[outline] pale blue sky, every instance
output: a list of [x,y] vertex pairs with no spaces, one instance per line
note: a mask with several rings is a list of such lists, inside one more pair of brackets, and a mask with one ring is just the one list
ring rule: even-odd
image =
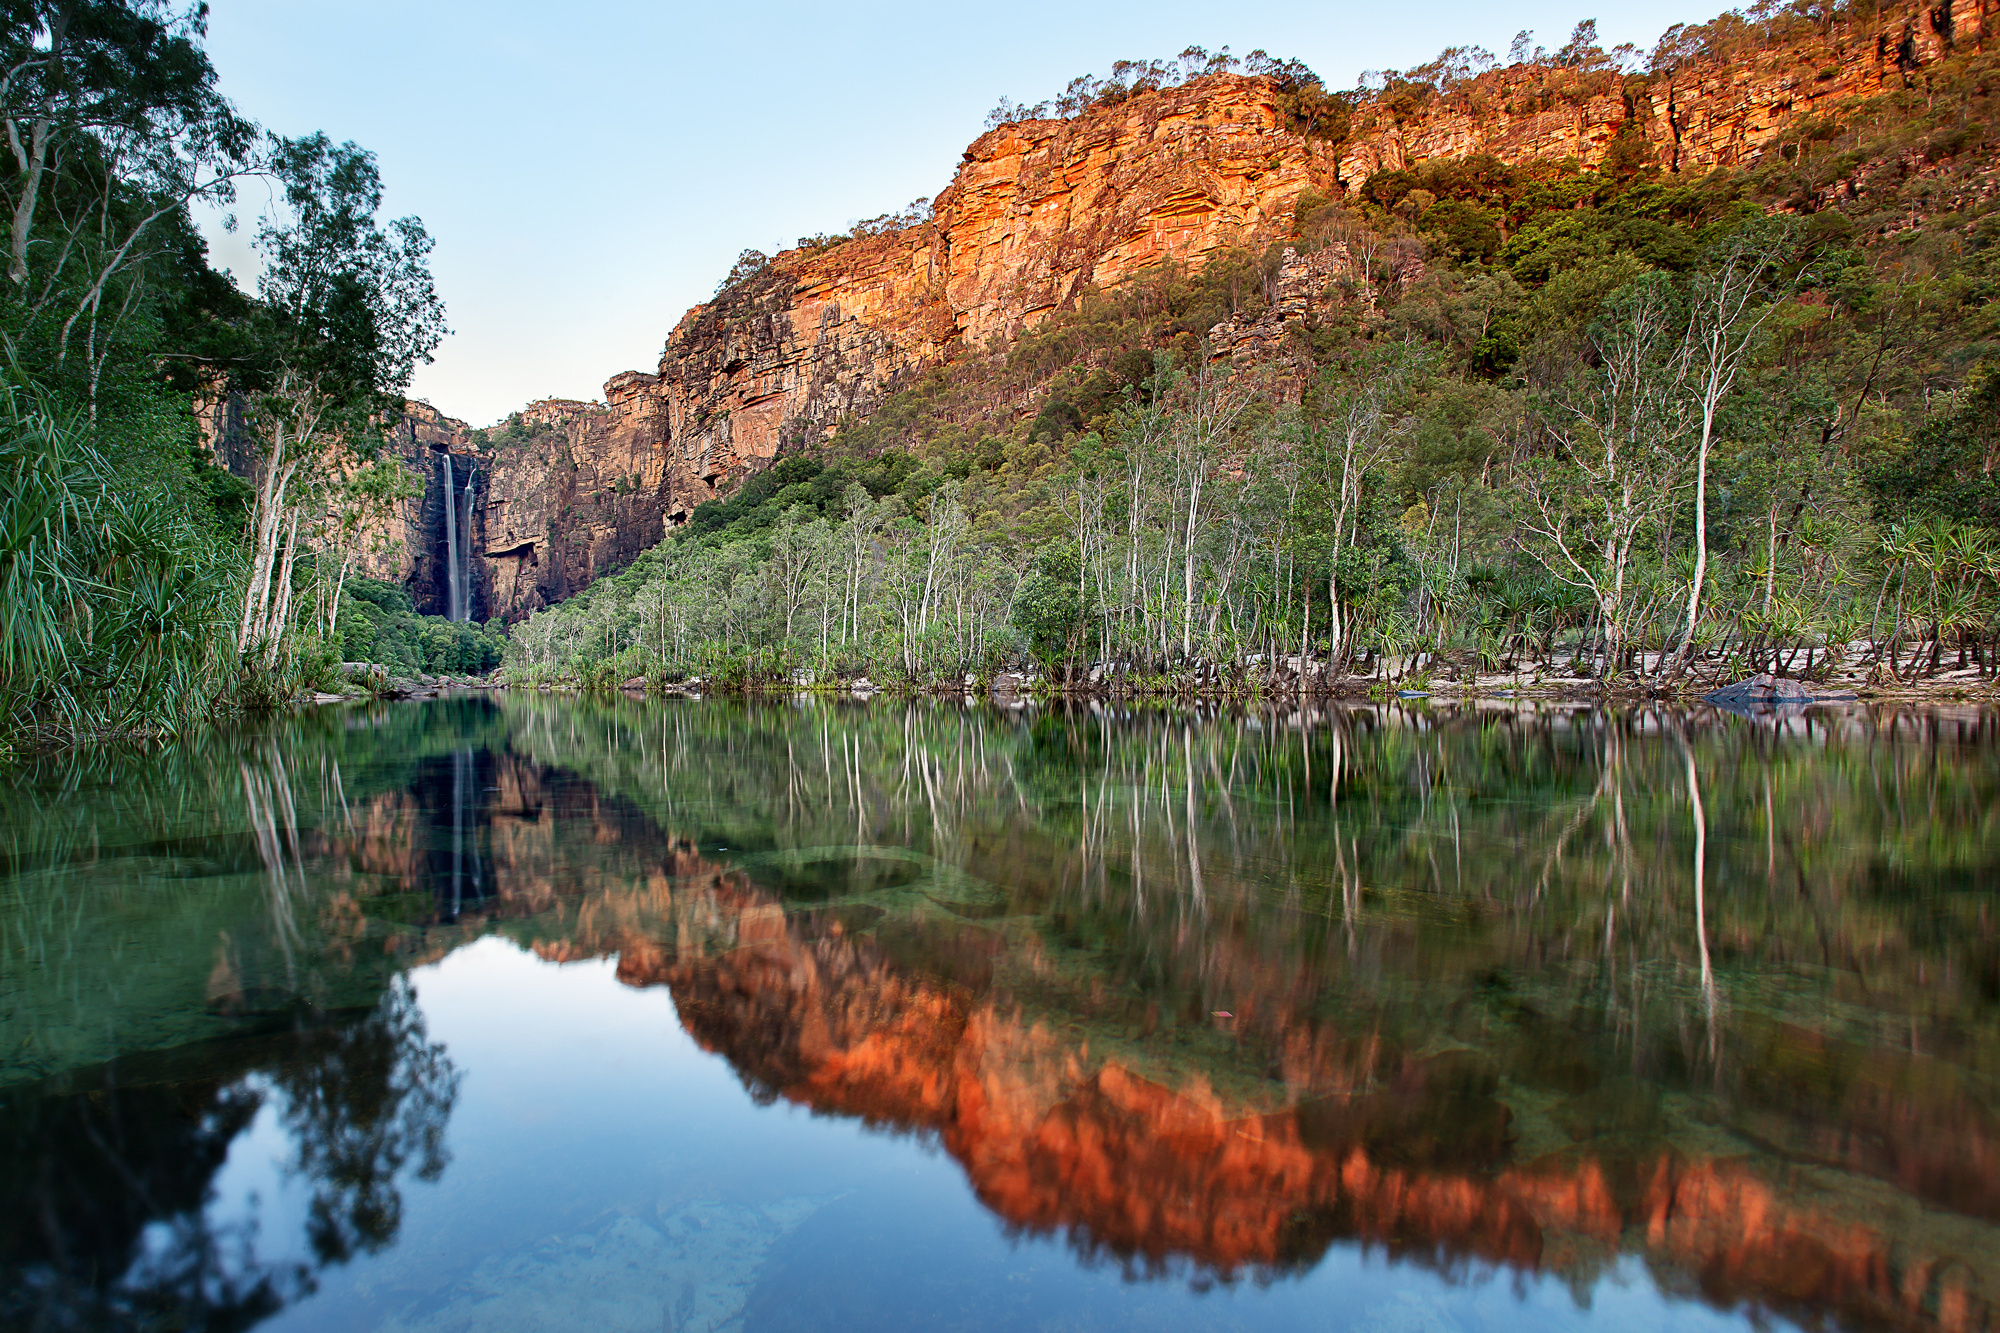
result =
[[[666,334],[689,306],[706,298],[742,248],[779,249],[801,235],[836,230],[941,190],[1001,94],[1030,102],[1054,95],[1074,74],[1107,72],[1114,59],[1168,57],[1190,44],[1302,58],[1334,87],[1352,86],[1360,70],[1422,63],[1447,45],[1474,43],[1500,54],[1521,27],[1553,49],[1580,18],[1596,17],[1603,42],[1649,45],[1668,24],[1712,18],[1715,0],[1608,6],[1585,0],[1398,4],[1265,0],[1255,5],[1022,0],[977,7],[847,0],[843,3],[434,3],[427,0],[214,0],[208,44],[226,91],[246,114],[285,134],[321,129],[378,153],[393,214],[418,213],[438,242],[433,264],[454,332],[416,381],[414,393],[479,426],[538,396],[594,398],[614,372],[655,368]],[[216,260],[248,278],[247,227],[234,238],[212,229]],[[254,188],[239,210],[253,215],[262,199]]]

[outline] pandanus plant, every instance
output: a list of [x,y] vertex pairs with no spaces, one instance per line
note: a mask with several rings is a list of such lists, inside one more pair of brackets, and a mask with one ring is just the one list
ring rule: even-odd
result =
[[176,732],[206,713],[225,681],[221,634],[234,582],[234,564],[219,543],[201,533],[172,498],[153,488],[132,485],[98,449],[85,423],[64,416],[40,398],[0,383],[0,744],[28,738],[54,742],[91,735]]
[[1969,524],[1934,516],[1892,527],[1881,543],[1886,566],[1885,593],[1892,579],[1897,589],[1895,626],[1890,645],[1889,662],[1892,672],[1897,671],[1897,648],[1905,622],[1923,624],[1928,631],[1918,643],[1931,645],[1927,670],[1939,669],[1946,633],[1960,637],[1960,665],[1964,665],[1970,631],[1991,625],[1991,599],[2000,586],[2000,546],[1988,530]]

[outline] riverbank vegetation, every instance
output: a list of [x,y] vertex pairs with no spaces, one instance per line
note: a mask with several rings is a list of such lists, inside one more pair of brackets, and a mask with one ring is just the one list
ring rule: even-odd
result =
[[[1069,688],[1329,689],[1387,679],[1512,677],[1661,690],[1757,670],[1896,686],[1952,673],[1979,689],[2000,670],[2000,217],[1991,196],[2000,57],[1969,50],[1928,70],[1925,85],[1846,108],[1760,167],[1693,178],[1666,171],[1636,137],[1598,166],[1472,158],[1374,174],[1352,198],[1300,197],[1288,233],[1189,270],[1169,265],[1078,300],[1005,346],[963,356],[710,506],[628,570],[520,627],[509,652],[516,679],[613,685],[639,676],[751,683],[854,679],[937,687],[1016,668]],[[1706,38],[1684,29],[1657,60],[1680,60]]]
[[[81,0],[11,6],[0,30],[0,113],[8,132],[0,179],[8,226],[7,281],[0,284],[0,747],[176,732],[236,706],[271,704],[325,679],[340,659],[342,583],[373,512],[407,491],[400,466],[377,458],[375,424],[400,406],[402,389],[444,332],[426,266],[430,242],[417,219],[380,220],[380,176],[368,152],[318,133],[290,139],[263,131],[226,100],[203,48],[205,8],[140,0]],[[274,200],[254,231],[262,268],[254,294],[209,265],[194,210],[231,208],[248,180]]]

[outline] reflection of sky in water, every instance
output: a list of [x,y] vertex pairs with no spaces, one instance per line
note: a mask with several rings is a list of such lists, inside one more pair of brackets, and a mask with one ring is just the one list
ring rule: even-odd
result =
[[[1584,1309],[1564,1283],[1471,1265],[1451,1277],[1338,1244],[1304,1277],[1197,1290],[1183,1276],[1134,1284],[1113,1264],[1083,1265],[1056,1240],[1012,1238],[971,1195],[956,1163],[926,1145],[782,1102],[758,1108],[722,1058],[702,1052],[677,1021],[668,991],[621,986],[611,959],[554,965],[488,937],[412,974],[431,1039],[446,1046],[464,1077],[447,1135],[452,1162],[438,1183],[406,1185],[402,1226],[395,1245],[320,1274],[320,1290],[264,1327],[288,1329],[496,1330],[566,1328],[613,1331],[899,1327],[1065,1328],[1344,1328],[1379,1331],[1569,1328],[1694,1329],[1737,1326],[1741,1320],[1661,1295],[1641,1264],[1625,1260],[1591,1290]],[[305,1199],[283,1170],[291,1148],[269,1105],[233,1146],[210,1209],[220,1233],[247,1216],[258,1219],[258,1255],[267,1262],[300,1245]]]
[[0,793],[14,902],[0,970],[0,1326],[117,1326],[389,1328],[1744,1328],[1760,1304],[1827,1327],[1985,1328],[2000,1252],[1993,878],[2000,787],[1991,717],[1843,716],[1812,745],[1672,714],[1510,720],[1349,709],[1288,733],[1271,717],[1007,717],[956,709],[733,708],[509,697],[296,720],[197,752],[171,751]]

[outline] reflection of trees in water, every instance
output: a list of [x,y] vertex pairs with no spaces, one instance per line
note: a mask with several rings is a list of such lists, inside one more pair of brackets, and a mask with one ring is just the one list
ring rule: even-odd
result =
[[400,1225],[402,1200],[395,1183],[408,1167],[419,1180],[436,1181],[449,1161],[443,1138],[459,1079],[442,1045],[427,1042],[423,1020],[405,979],[398,978],[370,1018],[354,1026],[319,1029],[296,1060],[277,1066],[268,1077],[286,1101],[280,1119],[297,1151],[292,1169],[315,1186],[307,1232],[316,1258],[323,1264],[343,1262],[354,1254],[376,1252],[394,1239]]
[[[0,1325],[55,1329],[128,1325],[227,1330],[247,1327],[313,1287],[316,1269],[390,1244],[401,1222],[400,1176],[436,1179],[448,1160],[443,1141],[459,1078],[442,1046],[429,1041],[409,986],[398,980],[371,1011],[125,1059],[64,1077],[57,1085],[13,1089],[0,1109],[0,1279]],[[307,1259],[282,1257],[288,1238],[261,1234],[257,1216],[221,1217],[211,1206],[211,1191],[234,1140],[270,1105],[295,1149],[288,1172],[308,1190]]]
[[[1953,719],[1881,711],[1797,720],[1787,732],[1670,708],[1525,715],[1370,708],[1223,713],[1190,724],[1187,713],[1099,710],[1011,719],[955,707],[672,706],[508,698],[514,751],[628,797],[680,834],[743,855],[889,846],[991,887],[979,905],[932,873],[925,888],[959,913],[1038,914],[1143,989],[1178,991],[1191,1009],[1236,1011],[1240,1034],[1272,1006],[1242,1005],[1243,967],[1280,970],[1363,1003],[1394,1003],[1413,980],[1482,985],[1497,968],[1535,977],[1542,1008],[1601,1011],[1605,1027],[1672,1044],[1662,1061],[1707,1063],[1707,1020],[1748,980],[1801,1007],[1787,1018],[1819,1027],[1843,976],[1866,976],[1872,1015],[1841,1007],[1843,1026],[1913,1022],[1923,1049],[2000,1044],[1993,926],[1977,881],[2000,866],[2000,715]],[[758,880],[798,897],[765,856]],[[1425,977],[1402,965],[1421,953]]]
[[[227,920],[246,957],[210,990],[228,1016],[382,985],[334,966],[332,903],[379,963],[384,936],[437,951],[499,921],[549,958],[619,952],[621,977],[669,979],[686,1022],[762,1092],[946,1136],[999,1216],[1116,1261],[1309,1264],[1335,1239],[1362,1237],[1448,1267],[1472,1258],[1590,1273],[1593,1259],[1543,1254],[1544,1236],[1584,1236],[1610,1256],[1662,1197],[1701,1233],[1655,1242],[1678,1263],[1768,1263],[1786,1245],[1811,1258],[1826,1228],[1737,1239],[1719,1229],[1787,1192],[1683,1147],[1691,1105],[1760,1154],[1860,1171],[1969,1217],[2000,1219],[2000,1133],[1978,1072],[1996,1063],[1994,934],[1977,882],[2000,842],[1993,736],[1908,735],[1909,720],[1874,716],[1795,742],[1666,710],[1522,718],[1373,709],[1209,716],[1081,713],[1016,719],[965,709],[694,706],[509,699],[499,706],[395,710],[341,733],[290,732],[212,756],[208,806],[175,825],[166,785],[130,823],[191,833],[148,852],[177,867],[211,859],[252,909]],[[110,1065],[36,1105],[10,1104],[0,1322],[46,1310],[80,1324],[183,1303],[211,1327],[246,1321],[308,1286],[314,1269],[388,1244],[400,1225],[400,1176],[437,1173],[455,1076],[395,990],[366,1018]],[[297,1146],[291,1170],[311,1199],[304,1260],[259,1261],[257,1234],[201,1206],[229,1143],[265,1105]],[[51,892],[33,930],[38,959],[129,935]],[[15,852],[84,867],[96,853],[53,797],[38,806],[45,842]],[[744,900],[696,889],[701,846],[720,846]],[[230,843],[194,840],[219,810],[245,812]],[[1271,1224],[1218,1239],[1206,1229],[1230,1217]],[[993,1069],[1019,1074],[1010,1103],[984,1082]],[[47,1123],[61,1153],[18,1147]]]
[[[445,797],[451,794],[454,757],[505,746],[504,720],[489,700],[443,700],[425,708],[327,709],[232,729],[217,728],[155,751],[103,747],[32,758],[0,785],[0,894],[7,902],[0,942],[0,1086],[99,1064],[131,1049],[183,1044],[225,1033],[244,1008],[259,1009],[280,993],[328,1010],[369,1006],[407,953],[381,947],[383,936],[423,919],[415,894],[450,889],[449,836],[454,804],[439,800],[426,842],[370,818],[384,802],[421,820],[428,811],[409,794],[428,771],[442,772]],[[376,851],[401,853],[402,865],[365,867],[365,834]],[[484,848],[466,826],[467,863]],[[204,1010],[202,994],[223,1004]]]
[[[291,784],[279,745],[267,742],[253,758],[247,755],[239,764],[245,811],[265,871],[267,908],[272,936],[283,958],[289,986],[296,987],[296,957],[301,942],[297,916],[298,904],[309,892],[301,856],[297,815]],[[337,763],[333,773],[338,784]]]
[[[1988,1309],[2000,1291],[2000,1267],[1960,1271],[1950,1254],[1994,1254],[1987,1222],[2000,1220],[2000,1131],[1982,1073],[2000,1059],[1994,928],[1979,882],[2000,843],[1995,719],[1864,713],[1763,729],[1666,708],[1521,716],[1366,709],[1232,715],[1098,713],[1010,720],[974,709],[564,703],[513,699],[515,753],[584,774],[742,868],[756,884],[701,957],[697,886],[676,879],[672,901],[690,922],[673,948],[619,941],[621,978],[671,984],[683,1022],[761,1093],[940,1136],[994,1211],[1022,1230],[1062,1232],[1081,1253],[1127,1264],[1310,1265],[1333,1239],[1360,1238],[1446,1269],[1469,1260],[1557,1269],[1588,1290],[1605,1263],[1634,1248],[1718,1301],[1897,1320],[1946,1301]],[[610,901],[579,912],[564,957],[596,921],[621,920]],[[1801,1163],[1892,1181],[1898,1192],[1825,1174],[1801,1187]]]

